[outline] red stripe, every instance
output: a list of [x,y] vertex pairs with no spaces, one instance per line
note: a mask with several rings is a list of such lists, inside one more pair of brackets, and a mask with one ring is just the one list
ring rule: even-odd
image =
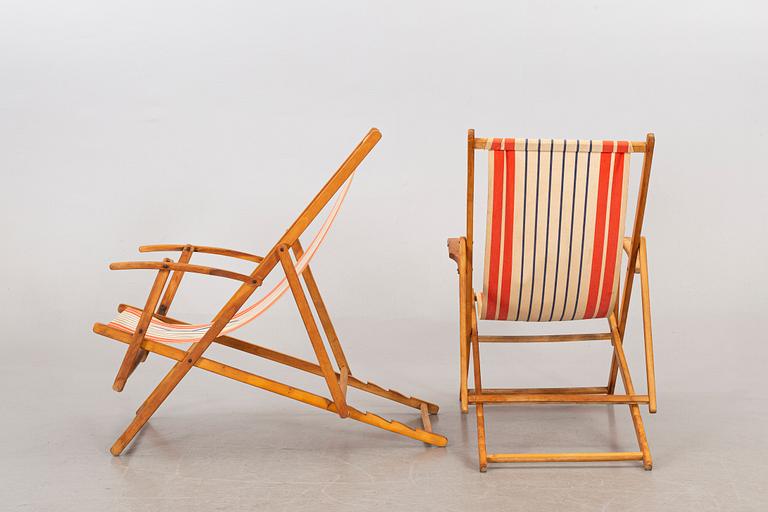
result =
[[600,279],[602,272],[603,255],[609,180],[610,176],[610,167],[613,145],[612,141],[603,141],[603,149],[601,154],[596,216],[595,221],[592,260],[588,298],[583,318],[592,318],[598,299]]
[[[502,214],[504,155],[500,149],[494,149],[493,194],[491,230],[490,237],[491,251],[489,265],[489,277],[485,319],[491,320],[496,319],[496,311],[498,290],[499,260],[501,237]],[[500,139],[493,139],[492,148],[500,148]]]
[[611,207],[606,254],[606,261],[600,305],[596,317],[606,317],[610,304],[616,266],[619,237],[620,221],[622,203],[624,160],[627,149],[627,142],[618,142],[618,152],[615,156],[611,200]]
[[515,171],[515,162],[514,139],[505,139],[505,148],[513,148],[505,151],[506,163],[506,200],[504,225],[505,229],[504,240],[504,251],[502,273],[500,304],[498,318],[504,320],[508,317],[512,267],[513,232],[514,226],[514,193]]

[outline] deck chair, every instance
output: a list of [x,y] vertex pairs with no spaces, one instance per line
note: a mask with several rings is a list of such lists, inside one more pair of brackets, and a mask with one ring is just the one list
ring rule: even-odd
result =
[[[448,240],[449,257],[457,262],[459,275],[460,383],[459,397],[462,412],[467,413],[469,404],[475,404],[480,472],[485,472],[489,463],[542,462],[580,462],[640,460],[648,471],[653,465],[638,405],[647,403],[650,413],[656,413],[656,399],[645,239],[641,233],[655,138],[649,133],[645,142],[479,138],[469,129],[468,142],[466,236]],[[628,404],[639,447],[637,452],[579,453],[486,453],[484,405],[503,403]],[[484,389],[481,383],[480,344],[484,343],[571,342],[594,340],[610,341],[613,349],[607,385],[595,387],[519,389]],[[593,334],[492,336],[478,333],[478,320],[544,322],[591,319],[607,319],[608,331]],[[489,162],[487,224],[482,292],[473,293],[473,246],[474,166],[476,150],[487,151]],[[623,348],[629,303],[635,274],[640,273],[644,333],[647,395],[636,394]],[[630,154],[638,151],[644,155],[632,235],[624,238]],[[622,296],[618,290],[623,250],[628,256]],[[474,388],[468,388],[469,355],[473,360]],[[625,394],[615,394],[617,373],[621,376]]]
[[[155,245],[139,247],[140,252],[169,251],[181,252],[177,262],[167,258],[157,262],[127,262],[110,264],[111,270],[146,269],[157,271],[144,308],[120,305],[117,318],[107,324],[95,323],[93,332],[129,344],[112,387],[118,392],[123,389],[128,378],[150,352],[175,360],[175,364],[137,411],[133,420],[111,448],[112,455],[119,455],[188,372],[195,367],[323,409],[339,415],[436,446],[446,446],[447,438],[432,432],[429,415],[438,413],[438,405],[357,379],[353,375],[309,265],[331,226],[347,193],[355,170],[382,136],[378,130],[372,128],[285,233],[264,257],[229,249],[192,245]],[[228,336],[231,332],[254,320],[290,289],[317,359],[315,363]],[[203,274],[234,280],[239,287],[208,324],[189,324],[168,316],[169,309],[185,273]],[[323,377],[331,395],[330,399],[205,358],[204,354],[212,342]],[[347,401],[347,387],[353,387],[416,409],[420,412],[423,428],[416,428],[353,408]],[[219,255],[253,262],[257,265],[251,274],[246,275],[226,270],[191,264],[190,259],[195,252]],[[305,251],[298,239],[334,196],[337,196],[327,218]],[[279,264],[285,275],[272,290],[248,306],[248,300]],[[333,367],[313,314],[319,319],[337,366]],[[179,348],[173,343],[191,343],[187,349]],[[300,278],[304,281],[310,300],[306,297]]]

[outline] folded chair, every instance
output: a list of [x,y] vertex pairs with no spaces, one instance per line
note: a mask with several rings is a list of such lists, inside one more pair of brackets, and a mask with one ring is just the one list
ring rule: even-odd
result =
[[[656,402],[645,238],[641,235],[655,138],[650,133],[644,142],[613,141],[477,138],[469,129],[468,144],[466,236],[448,239],[449,256],[457,262],[459,277],[460,343],[460,402],[462,412],[467,412],[469,403],[476,407],[480,472],[486,471],[488,463],[539,462],[641,461],[646,470],[653,468],[639,406],[647,403],[650,413],[656,413]],[[596,453],[486,453],[484,405],[501,403],[628,404],[640,451]],[[481,343],[571,342],[594,340],[610,341],[613,349],[607,385],[594,387],[519,389],[484,389],[481,383],[480,350]],[[608,331],[592,334],[491,336],[478,333],[478,320],[545,322],[596,319],[606,318]],[[489,153],[487,224],[482,292],[473,293],[473,240],[474,166],[476,150]],[[640,274],[647,386],[647,395],[637,394],[633,385],[623,347],[630,298],[635,274]],[[644,154],[633,228],[630,237],[624,237],[630,154],[640,152]],[[618,290],[623,250],[628,255],[622,295]],[[474,388],[467,388],[470,352],[473,360]],[[621,377],[625,394],[615,394],[617,372]]]
[[[157,273],[143,309],[122,305],[118,309],[119,315],[109,324],[96,323],[92,329],[96,333],[127,344],[127,350],[112,386],[117,391],[122,391],[130,375],[150,352],[175,360],[175,364],[137,411],[135,417],[110,450],[113,455],[118,456],[193,366],[338,414],[342,418],[349,418],[436,446],[446,446],[447,438],[432,432],[429,415],[438,413],[438,405],[357,379],[352,373],[309,265],[331,226],[347,193],[355,170],[382,136],[378,130],[372,128],[346,160],[284,234],[264,257],[238,251],[213,247],[186,245],[156,245],[139,247],[140,252],[179,251],[178,263],[168,259],[156,262],[127,262],[110,264],[111,270],[148,269]],[[290,288],[317,359],[317,364],[228,336],[231,332],[252,321],[274,304]],[[240,285],[209,324],[190,324],[168,317],[168,311],[185,273],[199,273],[233,280]],[[204,353],[213,342],[323,377],[331,395],[330,399],[205,358]],[[415,428],[352,408],[347,401],[347,387],[353,387],[419,410],[424,428]],[[253,262],[257,265],[250,275],[188,263],[194,252],[214,254]],[[304,251],[299,238],[334,196],[337,197],[318,233]],[[271,291],[249,305],[248,300],[279,264],[285,275]],[[337,366],[333,367],[315,319],[316,313]],[[175,347],[170,343],[192,343],[185,349]],[[309,295],[308,300],[301,282],[302,277]]]

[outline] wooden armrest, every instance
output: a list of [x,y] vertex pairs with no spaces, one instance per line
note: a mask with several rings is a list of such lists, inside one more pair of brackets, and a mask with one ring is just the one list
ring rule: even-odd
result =
[[175,251],[184,251],[188,246],[192,252],[196,252],[214,254],[241,259],[258,263],[262,261],[263,257],[239,251],[224,248],[205,246],[184,245],[174,244],[158,244],[156,245],[147,245],[139,247],[139,252]]
[[466,237],[456,237],[454,238],[450,238],[447,240],[448,252],[449,258],[455,261],[458,266],[460,256],[461,248],[461,240]]
[[182,263],[170,262],[137,261],[133,262],[119,262],[111,263],[109,267],[112,270],[147,269],[156,270],[161,270],[165,269],[170,270],[203,274],[232,279],[259,286],[261,284],[258,280],[250,276],[226,270],[204,266]]
[[[632,239],[631,237],[624,237],[622,244],[624,252],[629,256],[631,251],[631,247]],[[640,261],[639,256],[636,261],[635,268],[635,273],[640,273]],[[645,239],[645,237],[641,237],[641,241]]]

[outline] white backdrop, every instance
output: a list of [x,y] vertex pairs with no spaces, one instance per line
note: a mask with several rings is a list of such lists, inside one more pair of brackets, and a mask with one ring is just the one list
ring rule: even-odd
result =
[[[350,353],[363,364],[394,374],[415,366],[422,371],[413,381],[437,390],[457,386],[456,268],[447,258],[445,239],[463,233],[466,129],[476,128],[478,136],[498,136],[643,139],[648,130],[658,136],[645,229],[648,238],[660,392],[707,390],[739,391],[764,384],[765,336],[759,330],[766,305],[766,169],[762,155],[766,131],[768,68],[765,10],[757,3],[717,3],[512,2],[54,2],[4,1],[0,9],[0,227],[2,239],[3,392],[20,377],[21,360],[42,380],[50,368],[68,364],[77,375],[98,375],[106,393],[120,356],[89,331],[91,323],[110,319],[118,302],[142,304],[153,276],[141,272],[109,273],[107,262],[138,259],[138,244],[172,242],[218,245],[264,254],[370,126],[381,128],[383,139],[362,166],[334,230],[317,258],[315,272]],[[518,373],[518,383],[561,379],[576,362],[605,379],[608,361],[570,347],[563,358],[551,350],[499,351],[489,378]],[[233,289],[228,282],[191,278],[183,284],[174,313],[204,321]],[[292,304],[284,303],[269,314],[254,332],[282,337],[272,345],[307,352],[308,347]],[[633,310],[630,347],[640,377],[638,310]],[[195,257],[194,261],[245,270],[224,260]],[[479,184],[478,213],[482,225],[485,186]],[[414,361],[407,352],[417,346],[425,356]]]

